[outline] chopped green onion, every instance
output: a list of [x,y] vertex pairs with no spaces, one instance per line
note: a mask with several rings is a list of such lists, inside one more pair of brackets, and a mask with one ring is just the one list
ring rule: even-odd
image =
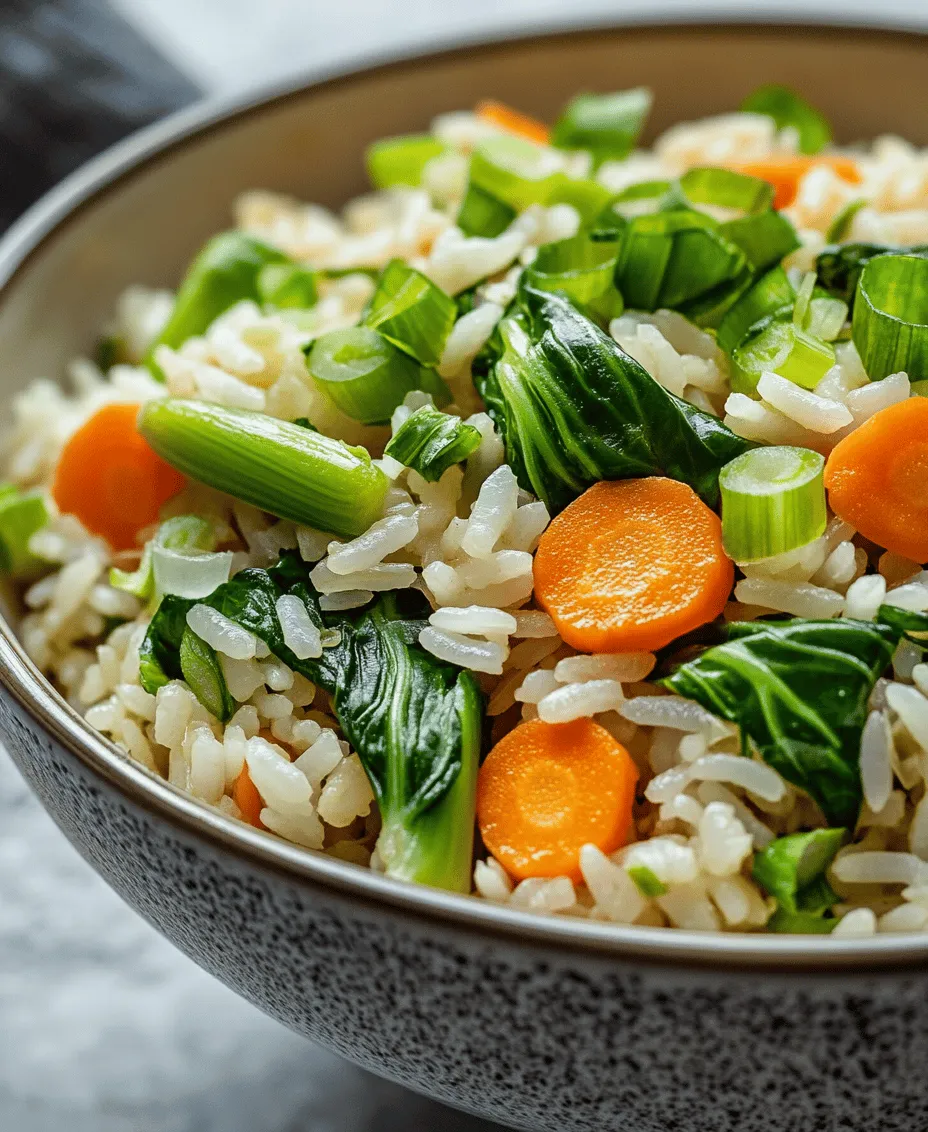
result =
[[573,178],[565,176],[556,181],[548,199],[548,206],[561,203],[571,205],[580,215],[581,223],[587,225],[593,222],[612,199],[612,192],[597,181],[585,178]]
[[919,378],[928,371],[928,258],[916,255],[888,254],[879,256],[867,262],[860,276],[855,300],[852,327],[853,339],[865,370],[871,380],[880,380],[891,374],[902,371]]
[[801,912],[791,913],[779,907],[767,923],[766,928],[768,932],[796,935],[797,934],[830,934],[839,922],[838,918],[831,917],[827,918],[818,913],[808,912]]
[[153,586],[152,554],[153,544],[150,540],[143,550],[138,568],[134,571],[126,571],[116,567],[110,569],[108,580],[111,587],[130,594],[142,600],[146,600],[152,596]]
[[624,158],[634,147],[651,107],[652,95],[647,88],[634,88],[628,90],[607,94],[583,94],[576,97],[569,103],[552,130],[551,144],[560,148],[589,150],[598,161]]
[[708,329],[716,329],[728,312],[739,300],[751,285],[754,275],[749,265],[745,264],[738,273],[701,295],[680,305],[678,309],[687,319],[696,325]]
[[476,428],[456,418],[424,405],[411,414],[401,425],[386,447],[384,454],[413,469],[428,482],[437,482],[449,467],[464,460],[479,447],[481,436]]
[[372,462],[367,451],[260,413],[201,402],[167,398],[151,400],[143,406],[139,418],[139,430],[156,453],[186,475],[277,516],[349,537],[357,537],[380,516],[389,481]]
[[506,230],[515,218],[517,214],[515,209],[501,201],[485,190],[478,187],[470,181],[457,218],[457,225],[465,235],[472,237],[494,238]]
[[366,325],[378,331],[386,339],[425,366],[436,366],[441,358],[447,338],[455,322],[457,310],[455,301],[424,275],[399,259],[392,259],[384,269],[364,320]]
[[722,223],[719,231],[728,241],[741,249],[755,272],[763,271],[778,263],[786,256],[800,246],[801,242],[793,225],[781,212],[771,209]]
[[815,287],[816,277],[814,272],[806,272],[796,292],[796,298],[793,311],[793,324],[802,329],[806,324],[806,317]]
[[633,880],[641,894],[649,899],[663,895],[668,891],[667,887],[649,867],[641,865],[633,866],[626,868],[627,875]]
[[910,391],[911,395],[924,397],[928,396],[928,379],[921,379],[910,383]]
[[4,485],[0,491],[0,573],[11,575],[27,575],[42,567],[42,561],[29,550],[29,539],[47,524],[49,516],[44,497],[41,493],[35,491],[22,494],[12,485]]
[[260,269],[257,279],[257,289],[263,303],[278,309],[288,309],[303,310],[311,308],[316,302],[318,296],[315,273],[297,264],[275,264],[267,265]]
[[232,551],[216,552],[183,552],[156,545],[152,547],[151,558],[155,594],[159,598],[167,593],[190,599],[206,597],[229,578],[233,557]]
[[708,205],[742,211],[748,214],[766,211],[772,207],[775,190],[769,182],[726,168],[711,166],[693,167],[679,177],[679,185],[686,199],[693,205]]
[[584,308],[604,325],[623,312],[622,297],[616,288],[614,279],[619,250],[618,243],[592,239],[583,232],[576,236],[539,247],[535,260],[525,270],[525,281],[540,290],[550,292],[561,292]]
[[199,702],[221,723],[228,722],[238,706],[229,692],[220,663],[214,649],[187,626],[184,630],[179,649],[179,661],[182,675]]
[[552,151],[515,135],[499,134],[485,138],[476,147],[471,157],[470,182],[487,193],[519,212],[533,204],[547,204],[552,193],[564,178],[561,168],[561,158]]
[[613,196],[612,201],[613,207],[626,204],[632,205],[639,204],[643,201],[653,201],[656,209],[673,190],[674,182],[667,180],[651,180],[630,185]]
[[857,199],[848,202],[835,216],[826,232],[826,240],[830,243],[839,243],[848,237],[854,218],[859,210],[867,204],[866,199]]
[[745,254],[719,234],[718,225],[710,218],[688,209],[635,217],[630,221],[623,243],[616,274],[616,283],[628,306],[649,311],[661,308],[676,308],[709,292],[719,285],[736,278],[745,266]]
[[732,354],[733,367],[731,385],[733,391],[750,394],[754,392],[761,376],[765,371],[777,374],[806,389],[812,390],[835,363],[835,352],[832,344],[824,342],[793,324],[775,319],[761,325],[761,329],[748,337]]
[[422,387],[423,370],[415,360],[386,340],[382,334],[370,327],[357,326],[324,334],[313,343],[307,361],[309,371],[314,379],[344,413],[355,420],[371,424],[388,422],[395,409],[409,392]]
[[845,325],[848,315],[848,305],[841,300],[824,295],[813,295],[809,303],[804,328],[814,336],[825,341],[834,341],[839,337]]
[[761,87],[743,101],[740,108],[744,112],[766,115],[773,119],[778,129],[793,128],[798,132],[800,151],[804,154],[815,154],[832,142],[832,131],[827,119],[789,87],[776,84],[770,84]]
[[785,272],[780,266],[772,269],[758,279],[738,300],[725,315],[718,328],[717,341],[720,348],[730,355],[761,320],[788,315],[795,301],[795,292]]
[[240,300],[262,301],[257,282],[262,268],[269,264],[286,264],[290,261],[282,252],[243,232],[230,230],[213,237],[198,254],[188,269],[177,294],[172,312],[148,355],[147,363],[155,376],[162,379],[161,371],[152,359],[158,344],[176,348],[192,337],[204,333],[215,319]]
[[783,446],[769,446],[749,450],[726,465],[720,473],[723,542],[728,555],[739,563],[770,557],[803,546],[819,537],[825,530],[827,513],[823,481],[824,457],[812,450]]
[[146,543],[139,566],[135,571],[129,572],[113,567],[109,574],[109,583],[112,587],[131,594],[143,600],[151,598],[157,593],[159,598],[164,592],[176,592],[162,587],[156,591],[153,552],[156,547],[184,554],[211,552],[216,544],[214,527],[205,519],[192,515],[182,515],[167,519],[160,525],[153,538]]
[[376,188],[383,189],[399,185],[418,186],[421,182],[425,165],[448,150],[446,144],[429,134],[412,134],[385,138],[372,143],[366,151],[366,165],[371,182]]
[[838,851],[848,838],[848,831],[843,828],[828,828],[778,837],[754,855],[753,877],[769,893],[776,898],[780,907],[791,913],[804,912],[821,914],[838,899],[825,880],[824,875]]

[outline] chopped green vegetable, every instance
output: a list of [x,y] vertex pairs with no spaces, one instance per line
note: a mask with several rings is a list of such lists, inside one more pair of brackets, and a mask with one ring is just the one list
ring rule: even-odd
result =
[[139,430],[157,454],[186,475],[280,517],[349,537],[360,535],[380,516],[388,484],[385,475],[372,463],[368,451],[260,413],[201,402],[167,398],[149,401],[140,411]]
[[717,166],[701,166],[692,168],[680,176],[678,184],[685,198],[693,205],[708,205],[742,211],[749,214],[768,211],[772,206],[775,191],[773,186],[767,181],[732,170]]
[[791,914],[799,913],[820,914],[830,908],[838,899],[825,880],[824,875],[835,855],[848,838],[848,830],[843,828],[828,828],[793,834],[775,839],[754,857],[753,876],[778,902],[779,907]]
[[856,213],[867,204],[865,198],[849,201],[835,216],[826,233],[826,240],[830,243],[839,243],[847,238]]
[[116,334],[103,336],[98,342],[94,359],[97,366],[103,373],[107,373],[112,366],[121,362],[127,361],[128,357],[124,340]]
[[579,214],[583,225],[591,224],[608,204],[613,195],[611,191],[597,181],[586,178],[572,178],[565,175],[555,183],[548,199],[548,206],[561,203],[571,205]]
[[[175,553],[179,556],[194,554],[204,555],[214,550],[216,541],[214,527],[206,520],[196,515],[182,515],[167,519],[159,527],[153,538],[146,543],[139,566],[135,571],[129,572],[113,567],[109,574],[109,582],[111,586],[145,600],[175,591],[164,586],[165,578],[160,578],[161,586],[156,586],[156,570],[154,560],[154,552],[156,548]],[[203,592],[209,593],[219,583],[215,582]]]
[[634,882],[642,895],[648,898],[653,898],[663,895],[668,891],[667,887],[648,866],[638,866],[629,866],[626,870],[629,876]]
[[584,232],[573,237],[547,244],[539,248],[535,260],[525,270],[525,281],[540,291],[561,292],[605,326],[623,311],[623,302],[614,282],[615,269],[619,252],[619,243],[592,239]]
[[563,178],[559,160],[547,149],[518,136],[500,133],[482,139],[472,152],[470,168],[470,183],[519,212],[533,204],[547,204],[554,188]]
[[339,408],[349,417],[370,424],[384,424],[408,393],[426,386],[426,371],[412,357],[392,344],[378,331],[370,327],[357,326],[322,334],[313,344],[307,359],[307,366],[313,378]]
[[928,245],[919,245],[908,248],[903,248],[880,244],[857,242],[826,247],[817,257],[816,268],[819,283],[827,292],[853,306],[860,275],[867,263],[877,257],[888,253],[924,256],[928,255]]
[[384,268],[364,321],[390,342],[425,366],[436,366],[440,361],[447,338],[455,322],[457,310],[455,301],[424,275],[399,259],[393,259]]
[[801,242],[793,225],[781,212],[771,209],[728,221],[720,225],[720,233],[727,241],[741,249],[753,272],[762,272],[772,267],[800,246]]
[[731,385],[734,392],[752,394],[756,390],[759,379],[764,372],[771,372],[783,377],[806,389],[812,390],[835,363],[835,353],[832,345],[816,338],[793,323],[773,320],[752,335],[732,352],[733,367]]
[[12,485],[1,485],[0,490],[0,573],[13,576],[27,576],[43,568],[46,564],[29,550],[29,539],[47,524],[49,516],[44,496],[36,490],[22,493]]
[[457,224],[464,234],[471,237],[495,238],[508,228],[517,215],[516,210],[470,181],[457,218]]
[[783,934],[830,934],[839,922],[838,918],[825,918],[822,914],[814,912],[801,912],[791,913],[779,907],[766,924],[766,931]]
[[718,327],[717,341],[720,348],[730,355],[742,343],[751,331],[759,329],[759,324],[766,320],[788,318],[795,302],[795,292],[784,270],[778,265],[762,275],[737,301],[725,315]]
[[369,146],[365,156],[368,175],[375,188],[384,189],[399,185],[418,186],[421,182],[425,166],[431,160],[445,153],[448,148],[445,143],[428,134],[410,134],[380,139]]
[[437,482],[449,467],[462,461],[478,448],[481,440],[480,431],[457,418],[428,407],[423,406],[411,414],[401,425],[386,447],[385,453],[405,466],[413,469],[428,482]]
[[816,154],[832,142],[832,131],[827,119],[793,90],[783,85],[769,84],[759,88],[742,102],[740,109],[744,112],[766,115],[773,119],[778,129],[791,128],[797,130],[800,151],[804,154]]
[[552,130],[551,144],[559,148],[590,150],[597,162],[609,159],[623,159],[634,147],[652,105],[652,94],[647,88],[635,88],[609,94],[583,94],[576,97],[569,103]]
[[146,363],[156,377],[161,377],[160,370],[154,362],[154,351],[160,344],[176,348],[192,337],[204,333],[214,320],[236,303],[243,300],[262,301],[257,282],[262,268],[269,264],[288,264],[288,257],[278,250],[251,236],[239,231],[228,231],[213,237],[198,254],[190,266],[179,288],[171,315],[151,348]]
[[179,664],[183,678],[199,701],[220,722],[228,722],[238,706],[230,694],[217,656],[214,649],[188,627],[183,631],[179,651]]
[[773,556],[805,545],[824,533],[827,522],[827,509],[823,480],[824,456],[808,449],[783,446],[769,446],[751,450],[737,457],[723,468],[719,477],[722,501],[722,527],[725,550],[733,560],[740,563]]
[[733,623],[727,627],[728,641],[712,647],[662,681],[670,689],[697,702],[724,719],[734,722],[756,743],[763,758],[788,781],[806,791],[818,802],[830,824],[851,827],[856,824],[861,802],[859,755],[861,736],[874,684],[889,664],[900,635],[888,625],[844,619],[830,621],[796,620],[773,622]]
[[852,324],[853,339],[865,370],[871,380],[880,380],[901,370],[916,377],[928,372],[928,258],[919,255],[885,254],[870,260],[863,268],[858,281]]
[[296,264],[271,263],[261,268],[257,278],[257,290],[263,303],[273,308],[285,310],[305,310],[314,306],[318,297],[315,272]]
[[521,313],[505,318],[498,329],[501,354],[495,364],[476,374],[479,390],[504,440],[508,460],[523,487],[541,498],[551,509],[560,509],[596,481],[661,474],[686,482],[712,504],[718,499],[718,471],[731,459],[754,445],[730,432],[715,416],[702,412],[669,393],[611,339],[560,295],[550,295],[523,284],[520,290]]

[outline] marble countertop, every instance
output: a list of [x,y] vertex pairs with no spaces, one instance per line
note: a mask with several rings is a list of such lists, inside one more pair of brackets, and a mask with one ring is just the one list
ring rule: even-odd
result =
[[[7,1132],[354,1132],[488,1132],[492,1126],[451,1112],[368,1075],[286,1031],[199,970],[121,903],[69,846],[29,792],[0,749],[0,1128]],[[224,91],[242,89],[297,70],[334,64],[357,55],[474,34],[510,31],[528,20],[534,25],[624,15],[683,15],[705,6],[686,0],[582,0],[567,7],[562,0],[471,0],[457,7],[428,0],[344,0],[336,6],[321,0],[110,0],[110,5],[180,73],[176,90]],[[926,0],[818,0],[814,9],[861,23],[878,10],[881,22],[928,26]],[[721,0],[710,7],[731,17],[756,15],[757,7],[738,0]],[[764,12],[809,13],[807,0],[763,4]],[[9,0],[27,15],[43,5]],[[80,8],[81,0],[58,0],[58,7]]]

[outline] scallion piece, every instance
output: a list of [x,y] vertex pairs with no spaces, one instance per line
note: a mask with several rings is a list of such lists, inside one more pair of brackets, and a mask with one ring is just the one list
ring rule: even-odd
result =
[[835,216],[826,232],[826,240],[830,243],[839,243],[848,237],[855,215],[867,203],[865,199],[856,199],[847,203]]
[[743,101],[740,109],[744,112],[766,115],[773,119],[778,129],[791,128],[797,130],[800,151],[805,154],[815,154],[832,142],[831,127],[825,117],[790,88],[779,84],[769,84],[759,88]]
[[153,553],[156,548],[181,556],[194,554],[203,555],[214,550],[216,540],[213,525],[201,517],[193,515],[182,515],[169,518],[160,525],[153,538],[146,543],[139,566],[135,571],[127,572],[115,567],[110,569],[109,582],[111,586],[144,600],[170,592],[178,592],[164,586],[168,579],[162,578],[157,588]]
[[891,374],[902,371],[917,379],[928,372],[928,258],[916,255],[888,254],[878,256],[867,263],[860,275],[854,305],[852,329],[853,339],[865,370],[871,380],[880,380]]
[[732,391],[749,394],[753,393],[763,372],[771,372],[783,377],[806,389],[812,390],[835,363],[835,352],[832,345],[814,337],[791,322],[772,320],[740,345],[732,354],[733,369],[731,383]]
[[22,493],[12,485],[4,485],[0,491],[0,573],[13,576],[29,575],[42,567],[43,562],[29,551],[29,539],[47,524],[49,517],[44,497],[41,493],[34,491]]
[[633,865],[626,868],[628,876],[634,881],[640,893],[647,898],[652,898],[663,895],[668,891],[667,887],[649,867],[642,865]]
[[380,515],[389,482],[365,450],[257,412],[228,408],[210,403],[169,398],[150,400],[139,414],[139,431],[161,457],[190,477],[282,518],[351,538],[363,533]]
[[787,255],[800,246],[801,241],[792,223],[781,213],[771,209],[722,223],[719,231],[728,241],[741,249],[754,272],[764,271],[778,263]]
[[809,302],[804,326],[812,335],[825,341],[835,341],[842,332],[848,317],[848,305],[841,300],[824,295],[813,295]]
[[679,177],[679,186],[687,200],[694,205],[707,205],[738,210],[748,214],[765,211],[772,207],[775,189],[769,182],[730,169],[713,166],[693,167]]
[[652,105],[652,94],[647,88],[634,88],[628,90],[607,94],[583,94],[576,97],[569,103],[552,130],[551,143],[558,148],[590,150],[598,161],[624,158],[634,147]]
[[417,472],[428,482],[437,482],[449,467],[464,460],[479,447],[481,438],[478,430],[455,417],[438,411],[428,406],[423,406],[411,414],[401,425],[386,447],[385,454]]
[[747,562],[772,556],[803,546],[820,536],[825,530],[827,515],[823,477],[824,457],[813,450],[783,446],[771,446],[753,449],[737,457],[723,468],[719,477],[722,501],[722,522],[723,540],[726,551],[736,562]]
[[565,176],[556,180],[548,199],[548,206],[561,203],[570,205],[579,213],[582,224],[591,224],[607,205],[613,196],[611,191],[597,181],[585,178],[573,178]]
[[533,262],[525,270],[526,282],[543,291],[563,293],[605,325],[623,311],[623,300],[615,285],[614,279],[619,250],[618,242],[591,239],[587,234],[581,233],[576,236],[541,246]]
[[787,317],[795,302],[795,292],[784,270],[779,266],[772,269],[758,279],[737,301],[726,314],[718,327],[717,340],[719,347],[730,355],[757,324],[773,317]]
[[380,139],[369,146],[366,152],[366,165],[371,182],[377,188],[384,189],[399,185],[418,186],[421,182],[425,164],[448,151],[445,143],[428,134],[410,134]]
[[500,134],[485,138],[476,147],[471,157],[469,182],[519,212],[533,204],[547,204],[552,193],[564,178],[559,157],[552,151],[514,135]]
[[216,719],[223,723],[228,722],[238,706],[229,692],[216,651],[187,626],[184,630],[179,649],[179,663],[183,677],[198,700]]
[[488,192],[469,182],[468,187],[457,218],[457,225],[465,235],[472,237],[494,238],[506,230],[516,217],[516,210]]
[[325,333],[314,342],[308,356],[307,365],[312,377],[346,415],[361,422],[372,424],[388,422],[394,410],[409,392],[422,387],[422,378],[425,372],[414,359],[387,341],[383,335],[371,327],[358,326]]
[[297,264],[267,264],[258,272],[257,287],[262,302],[270,307],[287,310],[303,310],[311,308],[316,302],[318,296],[315,273]]
[[796,293],[796,298],[793,311],[793,324],[801,328],[806,325],[806,317],[815,287],[816,277],[814,272],[808,272],[803,276]]
[[455,322],[457,311],[455,301],[424,275],[399,259],[393,259],[384,268],[364,321],[390,342],[425,366],[436,366],[441,358],[447,338]]
[[262,299],[258,286],[259,273],[267,264],[288,264],[288,257],[278,250],[243,232],[230,230],[213,237],[198,254],[190,266],[179,288],[171,315],[150,351],[147,363],[156,377],[161,377],[160,370],[153,361],[154,351],[159,344],[177,348],[191,337],[202,334],[214,320],[237,302],[249,299],[259,303]]

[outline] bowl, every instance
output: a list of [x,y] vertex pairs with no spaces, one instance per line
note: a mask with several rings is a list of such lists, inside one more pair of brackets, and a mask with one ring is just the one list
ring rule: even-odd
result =
[[[126,901],[204,968],[286,1025],[384,1076],[459,1107],[526,1129],[572,1132],[608,1129],[618,1132],[772,1132],[789,1128],[860,1130],[928,1128],[928,937],[882,936],[867,940],[739,935],[715,936],[534,916],[460,896],[406,885],[275,839],[205,808],[127,759],[63,702],[26,656],[9,621],[0,625],[0,732],[19,768],[68,838]],[[35,375],[59,375],[67,358],[88,348],[119,292],[130,282],[172,283],[203,238],[225,226],[234,194],[257,185],[337,206],[363,188],[362,149],[377,136],[424,127],[432,115],[493,95],[547,117],[575,91],[650,84],[657,94],[653,129],[730,108],[760,80],[791,82],[827,111],[842,141],[893,131],[928,144],[926,37],[831,28],[711,25],[595,29],[457,49],[304,84],[243,105],[193,108],[118,145],[48,195],[0,243],[0,373],[4,398]]]

